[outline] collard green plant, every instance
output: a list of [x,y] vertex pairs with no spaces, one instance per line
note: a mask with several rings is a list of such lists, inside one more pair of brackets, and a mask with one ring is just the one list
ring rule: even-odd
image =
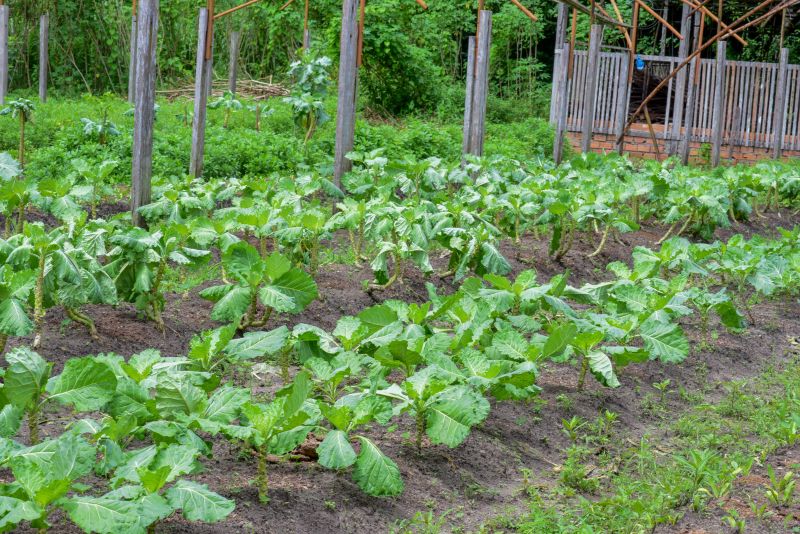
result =
[[212,313],[213,319],[234,323],[241,329],[266,325],[274,313],[299,313],[318,296],[317,286],[313,279],[301,269],[293,266],[289,259],[279,253],[274,253],[264,259],[254,247],[242,241],[229,246],[223,255],[222,262],[230,282],[204,289],[199,295],[215,303]]
[[25,134],[26,124],[32,120],[33,114],[35,107],[33,102],[23,98],[19,98],[8,102],[6,107],[0,110],[0,115],[10,115],[13,119],[17,119],[19,123],[19,145],[17,158],[21,166],[25,166]]

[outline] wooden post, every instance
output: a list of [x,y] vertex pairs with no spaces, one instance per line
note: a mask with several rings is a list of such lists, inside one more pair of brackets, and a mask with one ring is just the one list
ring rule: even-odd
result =
[[476,44],[475,63],[473,77],[472,99],[470,125],[470,139],[468,152],[476,156],[482,156],[484,145],[486,111],[488,91],[488,81],[491,45],[492,27],[492,12],[487,10],[480,10],[478,16],[478,23],[476,37]]
[[129,76],[128,85],[128,101],[131,105],[135,103],[136,85],[136,63],[137,41],[137,37],[138,33],[137,28],[137,15],[134,11],[132,18],[130,42]]
[[774,100],[775,104],[773,124],[774,134],[773,158],[780,159],[782,155],[785,131],[786,102],[787,100],[786,95],[788,87],[788,72],[789,48],[782,48],[780,52],[780,58],[775,90],[776,92]]
[[311,42],[309,24],[309,0],[305,0],[304,9],[304,15],[303,38],[303,51],[308,52],[311,46]]
[[131,208],[133,225],[145,226],[145,220],[138,212],[138,208],[150,203],[151,193],[152,158],[155,97],[156,62],[159,0],[140,0],[137,34],[136,90],[134,115],[135,121],[132,154],[132,188]]
[[[681,154],[681,160],[684,165],[688,164],[691,148],[691,140],[693,133],[693,128],[695,105],[694,100],[699,89],[700,67],[701,58],[697,54],[686,68],[689,69],[689,86],[686,99],[686,106],[684,128],[684,133],[681,142],[680,150]],[[702,29],[704,26],[704,16],[701,12],[695,14],[694,32],[696,44],[696,48],[700,49],[702,45]]]
[[[660,55],[665,57],[666,53],[666,36],[668,29],[666,26],[662,25],[661,29],[660,46]],[[665,4],[662,10],[662,18],[667,21],[668,13],[668,5],[665,1]]]
[[6,5],[0,5],[0,105],[4,105],[7,95],[9,78],[8,77],[8,47],[9,25],[9,7]]
[[599,62],[602,39],[603,25],[595,24],[591,26],[591,31],[588,55],[588,61],[584,94],[584,118],[582,133],[582,152],[586,153],[590,151],[591,145],[597,89],[598,78],[600,62]]
[[[674,155],[678,150],[678,141],[680,138],[686,92],[686,83],[687,79],[686,70],[688,67],[679,71],[676,79],[671,136],[671,140],[667,145],[667,151],[669,155]],[[690,6],[683,3],[681,21],[681,33],[684,39],[679,42],[678,59],[678,63],[683,62],[687,56],[689,43],[691,35],[690,12]]]
[[714,92],[712,135],[712,145],[711,160],[712,166],[719,166],[721,158],[721,151],[724,129],[725,104],[726,70],[726,55],[727,43],[724,39],[717,42],[716,74]]
[[473,94],[474,70],[475,36],[468,36],[468,48],[467,60],[466,83],[465,110],[463,127],[462,150],[462,156],[469,153],[470,132],[471,124],[471,115]]
[[198,40],[196,62],[196,69],[194,99],[194,112],[192,132],[192,141],[189,172],[191,176],[198,177],[202,176],[204,161],[204,151],[207,109],[207,101],[209,94],[209,80],[211,76],[211,59],[207,59],[207,46],[206,42],[209,37],[208,29],[209,19],[209,12],[207,8],[200,8],[198,20]]
[[615,147],[616,151],[621,155],[624,150],[624,140],[623,133],[628,116],[631,84],[630,86],[628,75],[630,64],[627,57],[622,57],[620,64],[620,71],[618,81],[616,107],[617,113],[616,117],[615,134],[620,140]]
[[558,6],[558,13],[555,42],[555,47],[556,51],[563,49],[566,39],[567,25],[569,14],[569,9],[567,5],[559,1]]
[[232,31],[230,37],[229,69],[229,91],[235,95],[237,91],[238,61],[240,45],[241,32],[237,31]]
[[340,55],[336,128],[334,171],[334,183],[341,188],[341,177],[352,169],[352,162],[345,157],[354,147],[357,70],[358,20],[357,15],[359,0],[343,0],[342,26],[340,40]]
[[563,146],[566,129],[567,114],[569,105],[569,63],[572,52],[568,43],[564,43],[563,48],[557,52],[556,64],[557,66],[557,79],[553,79],[558,89],[557,94],[556,124],[554,138],[553,153],[553,157],[556,164],[560,164],[563,159]]
[[47,99],[48,73],[49,57],[49,14],[45,13],[40,18],[39,49],[39,98],[40,102],[45,103]]

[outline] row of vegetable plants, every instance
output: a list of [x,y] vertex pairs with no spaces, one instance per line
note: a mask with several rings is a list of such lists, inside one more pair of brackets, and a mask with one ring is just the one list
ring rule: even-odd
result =
[[[751,292],[765,296],[796,292],[800,281],[800,230],[783,231],[780,239],[734,237],[726,243],[695,244],[672,237],[656,251],[641,247],[634,250],[632,265],[611,264],[612,281],[570,287],[566,273],[539,284],[534,271],[523,271],[513,280],[497,275],[466,279],[453,295],[438,295],[430,285],[430,300],[419,305],[392,300],[340,319],[332,332],[304,324],[236,335],[240,320],[196,336],[185,357],[167,358],[149,349],[126,360],[113,354],[70,359],[59,376],[51,376],[51,366],[29,348],[19,347],[7,354],[0,397],[0,464],[10,469],[15,480],[0,486],[3,513],[0,528],[8,531],[25,521],[45,531],[48,517],[59,508],[85,532],[146,531],[179,509],[188,520],[219,521],[233,511],[234,503],[186,477],[198,473],[214,439],[222,436],[256,457],[259,495],[268,501],[268,462],[271,455],[288,455],[312,433],[324,438],[317,449],[320,465],[336,470],[351,469],[354,482],[371,496],[391,496],[402,492],[403,482],[397,464],[382,451],[369,426],[388,425],[405,416],[414,420],[416,449],[422,454],[426,442],[456,447],[489,416],[491,400],[527,400],[538,394],[536,379],[542,364],[570,362],[577,366],[579,389],[589,374],[606,387],[620,387],[618,371],[627,365],[655,359],[665,364],[682,362],[690,349],[678,320],[696,311],[702,318],[714,313],[725,327],[742,330],[747,323],[735,304]],[[236,370],[265,358],[284,368],[285,386],[266,398],[234,384]],[[51,405],[63,405],[84,416],[69,423],[62,434],[39,442],[40,415]],[[27,417],[28,446],[14,439]],[[88,486],[83,482],[92,476],[102,482]]]

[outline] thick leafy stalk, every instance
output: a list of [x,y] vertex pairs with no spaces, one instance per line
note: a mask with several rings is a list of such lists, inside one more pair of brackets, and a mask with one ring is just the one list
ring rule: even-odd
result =
[[6,334],[0,333],[0,355],[4,352],[8,337]]
[[163,333],[165,330],[165,326],[162,315],[161,305],[158,301],[160,295],[159,288],[167,265],[166,258],[162,258],[152,287],[150,292],[151,298],[152,317],[158,329]]
[[19,114],[20,140],[19,138],[19,160],[20,166],[25,166],[25,126],[26,120],[24,111],[20,111]]
[[589,364],[588,358],[584,355],[581,362],[581,367],[578,384],[578,391],[582,391],[584,386],[585,380],[586,375],[588,370]]
[[69,307],[65,307],[65,310],[69,318],[74,321],[85,326],[88,330],[90,335],[93,339],[99,339],[94,321],[89,316],[74,308]]
[[258,452],[257,479],[257,485],[260,503],[261,502],[265,504],[269,502],[268,489],[267,458],[267,446],[264,444]]
[[39,422],[40,406],[37,399],[34,399],[31,405],[32,407],[28,414],[28,418],[29,440],[31,445],[35,445],[40,442],[39,427]]
[[425,415],[423,407],[418,407],[416,413],[416,445],[417,453],[421,455],[422,449],[422,443],[423,437],[425,430]]
[[606,225],[606,226],[599,244],[595,251],[588,255],[587,257],[591,258],[597,256],[603,249],[607,240],[611,228],[611,224]]
[[34,337],[33,348],[38,348],[41,343],[42,322],[45,316],[44,305],[44,286],[45,264],[45,254],[43,250],[39,256],[39,262],[37,278],[34,291]]

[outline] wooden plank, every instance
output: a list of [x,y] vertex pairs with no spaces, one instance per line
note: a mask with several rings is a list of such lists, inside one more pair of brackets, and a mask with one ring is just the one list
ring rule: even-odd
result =
[[485,131],[486,109],[488,93],[488,82],[490,62],[492,27],[492,12],[487,10],[479,10],[476,38],[476,50],[473,89],[473,99],[471,109],[470,134],[469,153],[479,157],[483,155]]
[[128,90],[128,102],[133,105],[135,101],[136,83],[136,63],[137,41],[137,16],[135,12],[132,17],[131,27],[130,42],[129,67]]
[[566,41],[566,34],[569,10],[568,6],[562,2],[559,2],[558,5],[555,44],[555,50],[562,50]]
[[585,109],[585,113],[583,119],[582,142],[582,152],[586,153],[590,151],[594,121],[594,115],[596,103],[599,62],[599,58],[603,35],[603,26],[599,24],[595,24],[591,26],[590,45],[589,52],[587,58],[587,73],[584,93]]
[[571,55],[569,44],[565,42],[562,50],[559,51],[556,60],[558,80],[557,84],[559,88],[558,109],[555,134],[554,140],[553,157],[556,164],[562,163],[563,155],[563,148],[564,138],[567,128],[567,116],[569,104],[568,91],[568,83],[569,59]]
[[[686,91],[687,69],[685,68],[679,71],[676,78],[675,99],[675,103],[673,111],[672,128],[672,134],[673,142],[668,144],[668,152],[671,156],[677,153],[679,144],[678,141],[681,136],[681,128],[683,123],[684,107],[684,100],[686,96]],[[681,25],[681,32],[685,39],[680,41],[678,53],[678,59],[679,63],[684,61],[688,53],[689,37],[691,34],[690,13],[690,9],[688,5],[684,4],[682,8]]]
[[9,9],[9,5],[0,5],[0,105],[5,105],[9,80],[8,63]]
[[40,16],[39,43],[39,99],[42,103],[46,102],[47,98],[49,59],[49,14],[45,13]]
[[137,80],[134,113],[134,133],[132,153],[132,180],[131,201],[132,221],[134,225],[145,226],[146,222],[138,212],[138,208],[150,203],[151,193],[152,159],[156,69],[157,40],[159,0],[140,0],[139,5],[136,75]]
[[789,55],[789,48],[782,48],[780,54],[780,60],[775,90],[776,92],[773,127],[774,132],[773,137],[773,158],[780,159],[782,155],[784,143],[785,121],[787,82],[787,74]]
[[627,57],[621,57],[619,74],[617,82],[617,112],[615,128],[615,133],[618,139],[623,141],[616,144],[616,149],[619,154],[623,154],[624,144],[624,138],[622,137],[628,116],[630,90],[630,86],[628,82],[628,71],[630,64]]
[[235,95],[237,91],[238,63],[241,38],[241,31],[233,31],[230,35],[229,64],[228,72],[229,86],[229,91]]
[[790,117],[791,117],[793,143],[791,147],[794,151],[800,149],[800,68],[794,67],[790,70],[793,71],[794,89],[791,93],[793,97],[793,104],[790,109],[792,110]]
[[738,145],[739,140],[738,138],[741,126],[741,118],[742,112],[741,107],[737,105],[734,109],[733,114],[732,124],[730,137],[729,142],[729,148],[728,159],[732,161],[734,153],[734,147]]
[[711,163],[714,167],[719,166],[721,158],[721,150],[724,131],[725,102],[727,43],[724,39],[717,43],[717,53],[715,69],[716,70],[714,92],[713,110]]
[[340,52],[336,130],[334,173],[335,184],[341,188],[341,177],[352,169],[352,162],[345,156],[353,150],[355,129],[355,114],[357,75],[357,53],[358,31],[357,18],[358,0],[343,0],[342,28],[340,38]]
[[196,66],[194,100],[194,112],[192,130],[192,140],[189,171],[190,175],[196,177],[202,176],[204,164],[204,152],[207,112],[207,105],[209,80],[211,71],[210,66],[212,60],[206,58],[207,45],[206,41],[209,37],[208,26],[210,22],[209,10],[201,7],[198,18],[198,36],[196,56]]
[[[469,148],[471,117],[472,102],[473,94],[474,68],[475,42],[475,36],[469,36],[467,48],[466,81],[465,109],[462,133],[462,156],[467,155]],[[552,104],[557,106],[559,97],[563,97],[556,88],[558,84],[554,77],[553,86],[555,94]],[[557,55],[555,65],[558,65],[558,55],[562,52],[556,51]],[[554,76],[558,74],[556,69]]]
[[310,50],[311,46],[311,38],[310,29],[308,28],[304,28],[303,35],[303,50],[306,51]]

